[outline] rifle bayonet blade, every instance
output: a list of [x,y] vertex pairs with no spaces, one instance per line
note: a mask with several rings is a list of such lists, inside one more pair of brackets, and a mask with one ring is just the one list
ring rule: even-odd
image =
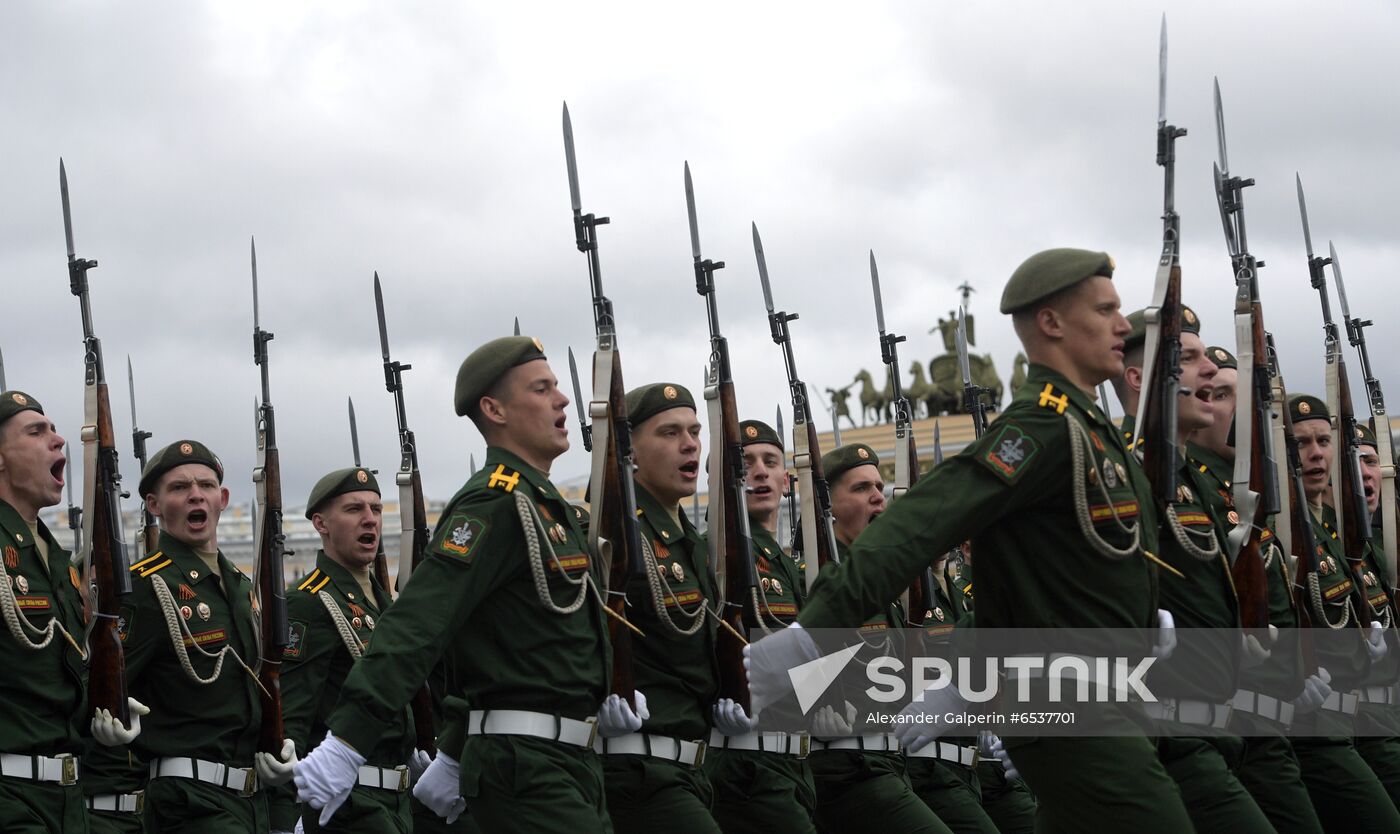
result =
[[934,443],[933,460],[933,465],[936,466],[942,463],[944,458],[941,443],[941,434],[939,421],[935,419],[933,442]]
[[3,355],[3,351],[0,351],[0,391],[8,390],[5,379]]
[[1314,256],[1313,247],[1311,239],[1309,222],[1304,191],[1301,181],[1300,175],[1295,172],[1295,178],[1300,212],[1303,231],[1305,239],[1306,251],[1308,259],[1311,260]]
[[751,222],[753,243],[765,306],[768,313],[772,314],[775,308],[773,303],[764,250],[760,235],[755,222]]
[[352,397],[347,397],[348,416],[352,448],[353,462],[356,467],[361,467],[361,460],[356,417]]
[[1217,132],[1218,154],[1221,168],[1228,177],[1229,169],[1225,127],[1223,113],[1223,107],[1218,78],[1214,78],[1213,82],[1214,98],[1214,109]]
[[[135,401],[134,378],[130,356],[128,354],[127,358],[128,378],[130,407],[133,430],[136,430],[138,424]],[[0,379],[0,390],[4,389],[3,381]]]
[[563,106],[563,115],[562,119],[567,169],[572,210],[576,213],[581,212],[581,201],[572,127],[567,102]]
[[255,330],[260,329],[259,316],[258,279],[256,257],[255,238],[250,235],[250,251],[252,282],[252,293]]
[[956,346],[961,376],[964,386],[971,385],[970,363],[966,336],[966,326],[965,309],[960,305],[956,333]]
[[64,446],[65,462],[65,485],[67,492],[67,503],[69,508],[73,508],[72,474],[71,457],[68,456],[68,445],[66,442]]
[[779,438],[784,437],[784,427],[781,406],[775,406],[776,424],[776,432]]
[[1159,111],[1158,118],[1159,124],[1165,125],[1166,118],[1167,73],[1168,45],[1166,17],[1164,12],[1161,21],[1159,43]]
[[839,423],[839,416],[834,403],[829,410],[832,416],[833,426],[833,441],[834,447],[839,447],[842,445],[840,428]]
[[881,291],[876,260],[872,249],[869,253],[869,263],[879,335],[884,336],[886,331]]
[[382,359],[386,362],[390,361],[390,354],[388,344],[386,323],[382,291],[379,277],[376,270],[374,274],[374,293],[379,336],[381,347]]
[[513,336],[520,336],[521,332],[519,320],[518,316],[514,317],[514,321]]
[[474,455],[474,453],[469,456],[469,460],[470,474],[474,475],[478,470]]
[[701,253],[699,237],[697,216],[692,179],[687,160],[684,164],[684,184],[687,207],[689,227],[693,258],[697,261],[701,260]]
[[62,210],[67,252],[68,259],[75,258],[75,248],[73,238],[69,193],[64,161],[60,157],[60,183]]
[[570,346],[567,351],[575,403],[581,427],[587,425],[586,414],[575,357]]
[[1334,244],[1329,240],[1329,252],[1334,280],[1336,285],[1344,322],[1351,320],[1350,312],[1338,256]]

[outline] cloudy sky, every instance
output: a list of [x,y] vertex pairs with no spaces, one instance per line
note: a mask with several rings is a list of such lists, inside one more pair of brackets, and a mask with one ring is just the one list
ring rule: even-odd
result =
[[[942,353],[927,329],[957,303],[956,285],[971,281],[979,342],[1006,376],[1018,345],[997,304],[1004,280],[1026,255],[1051,245],[1105,248],[1118,259],[1118,287],[1129,309],[1146,303],[1160,242],[1161,170],[1154,164],[1159,7],[1133,3],[706,3],[217,2],[7,2],[0,11],[0,278],[6,314],[0,337],[9,384],[38,396],[70,439],[81,425],[82,359],[79,307],[67,288],[57,174],[59,156],[68,163],[78,255],[101,261],[91,276],[95,323],[105,351],[125,470],[133,481],[124,362],[129,353],[136,370],[140,422],[158,445],[187,435],[206,440],[226,459],[236,500],[248,498],[257,372],[252,362],[248,243],[257,238],[264,326],[274,331],[272,379],[289,505],[300,501],[319,474],[350,461],[344,399],[354,396],[367,465],[397,468],[393,405],[382,384],[371,289],[375,269],[383,278],[394,357],[412,364],[405,393],[430,497],[447,498],[485,448],[469,423],[451,413],[452,378],[465,353],[522,320],[566,376],[565,346],[586,357],[593,343],[585,261],[574,248],[560,129],[561,102],[572,110],[585,209],[613,218],[601,232],[603,279],[617,310],[627,383],[667,379],[696,387],[708,352],[703,303],[693,287],[682,181],[683,160],[693,168],[704,254],[729,264],[718,276],[720,312],[734,355],[741,411],[767,419],[786,397],[780,354],[769,338],[749,235],[751,220],[762,230],[777,304],[802,315],[793,326],[799,369],[814,389],[840,386],[879,361],[866,258],[878,254],[890,329],[907,334],[904,362]],[[1191,131],[1178,145],[1185,299],[1203,314],[1207,341],[1230,345],[1231,276],[1211,184],[1213,74],[1223,87],[1232,170],[1259,181],[1247,194],[1251,250],[1268,264],[1261,277],[1268,324],[1278,334],[1289,388],[1318,391],[1322,381],[1320,313],[1308,280],[1294,189],[1295,170],[1307,186],[1314,241],[1336,240],[1353,305],[1379,321],[1369,335],[1379,377],[1396,381],[1400,346],[1390,271],[1397,261],[1397,10],[1391,3],[1170,3],[1169,118]],[[587,461],[579,443],[554,468],[558,480],[583,475]]]

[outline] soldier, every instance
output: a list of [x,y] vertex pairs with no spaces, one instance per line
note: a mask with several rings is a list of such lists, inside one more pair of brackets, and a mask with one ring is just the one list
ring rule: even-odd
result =
[[[1243,755],[1234,769],[1237,777],[1278,832],[1320,832],[1322,828],[1303,781],[1298,761],[1286,734],[1297,709],[1316,709],[1327,688],[1318,675],[1312,676],[1305,688],[1300,659],[1298,624],[1287,565],[1271,528],[1265,527],[1260,534],[1260,557],[1264,560],[1270,631],[1278,636],[1267,660],[1242,668],[1228,727],[1243,740]],[[1219,369],[1212,382],[1211,401],[1216,413],[1214,424],[1194,431],[1186,449],[1190,463],[1199,475],[1202,495],[1224,534],[1240,520],[1231,491],[1235,453],[1230,437],[1237,400],[1238,362],[1233,354],[1221,346],[1206,347],[1206,354]]]
[[[1206,496],[1217,494],[1183,455],[1177,473],[1178,487],[1163,526],[1159,553],[1169,568],[1161,576],[1160,601],[1178,626],[1191,629],[1171,658],[1158,663],[1148,675],[1149,686],[1160,700],[1146,705],[1148,714],[1157,719],[1159,757],[1178,784],[1197,831],[1269,831],[1273,829],[1259,806],[1231,771],[1243,754],[1243,740],[1225,733],[1242,658],[1238,637],[1239,612],[1228,559]],[[1177,397],[1176,442],[1183,448],[1189,434],[1229,418],[1217,415],[1211,398],[1216,370],[1199,335],[1200,323],[1192,308],[1182,306],[1179,363],[1182,394]],[[1127,418],[1135,418],[1144,378],[1145,315],[1141,310],[1128,317],[1133,329],[1125,343],[1125,374],[1113,383]],[[1263,654],[1256,641],[1250,645]],[[1145,436],[1136,451],[1142,452]]]
[[[256,751],[262,715],[258,684],[251,668],[258,655],[253,583],[217,549],[217,523],[230,498],[220,460],[206,445],[194,440],[179,440],[163,448],[150,459],[139,481],[139,492],[162,527],[156,551],[130,565],[133,590],[120,612],[129,689],[154,709],[135,751],[149,761],[149,780],[145,794],[144,822],[148,831],[268,832],[265,786],[289,779],[289,769]],[[288,759],[292,743],[288,739],[281,756]]]
[[[873,726],[856,718],[866,713],[859,685],[842,687],[843,704],[834,709],[828,705],[813,730],[816,734],[838,737],[815,740],[811,762],[818,796],[817,822],[823,831],[857,831],[878,816],[885,830],[896,832],[949,832],[949,828],[913,790],[896,737],[884,726]],[[870,446],[855,442],[832,450],[822,456],[821,466],[830,486],[838,557],[844,560],[852,543],[885,509],[886,503],[878,456]],[[875,615],[864,619],[858,630],[867,646],[854,658],[860,670],[878,655],[901,657],[904,652],[905,610],[897,599]],[[827,564],[812,589],[814,594],[836,574],[836,564]]]
[[[935,554],[971,537],[978,554],[978,624],[989,628],[1048,627],[1117,628],[1140,634],[1141,652],[1147,653],[1156,619],[1152,527],[1148,485],[1112,425],[1091,399],[1095,385],[1123,374],[1123,341],[1130,331],[1111,280],[1114,262],[1106,253],[1057,248],[1030,257],[1012,275],[1001,300],[1031,361],[1027,382],[983,437],[930,473],[865,532],[822,591],[807,602],[796,626],[750,646],[751,684],[758,709],[789,688],[783,671],[815,656],[815,645],[801,629],[838,626],[867,618],[894,599]],[[1140,732],[1141,708],[1132,704],[1105,704],[1093,712],[1094,726],[1080,728],[1104,737],[1004,738],[1006,748],[1040,804],[1036,823],[1048,831],[1129,830],[1141,834],[1192,829],[1178,789],[1157,758],[1154,744]],[[1114,509],[1100,516],[1075,510],[1076,493]],[[1115,471],[1113,484],[1087,483],[1089,465]],[[917,747],[929,737],[901,733]],[[1084,469],[1072,467],[1074,456],[1083,455]]]
[[[704,767],[716,793],[712,815],[726,834],[813,834],[817,797],[808,759],[810,740],[806,734],[766,732],[727,733],[712,730]],[[789,485],[783,441],[772,427],[758,420],[745,420],[739,425],[746,470],[747,503],[754,558],[758,566],[761,611],[771,627],[784,627],[796,618],[803,598],[805,564],[786,554],[776,539],[782,502]]]
[[578,517],[548,478],[552,462],[568,449],[567,404],[537,339],[506,336],[486,343],[467,356],[458,371],[454,401],[457,415],[470,417],[488,444],[486,463],[444,507],[423,561],[388,614],[379,622],[370,648],[349,672],[337,706],[327,719],[328,735],[295,770],[299,797],[329,818],[355,785],[364,755],[398,716],[444,651],[457,674],[444,705],[446,723],[438,738],[439,755],[415,787],[415,796],[451,819],[466,808],[483,831],[562,832],[609,831],[601,758],[593,751],[595,732],[616,735],[639,730],[642,722],[617,720],[616,700],[593,722],[610,684],[611,653],[600,589],[606,581],[602,565],[591,559]]
[[[1400,647],[1397,642],[1395,602],[1387,591],[1380,510],[1382,473],[1375,435],[1369,427],[1359,425],[1357,429],[1362,473],[1368,511],[1372,520],[1372,537],[1367,550],[1363,581],[1371,617],[1386,625],[1386,640],[1389,650],[1384,658],[1373,662],[1364,685],[1357,689],[1358,698],[1355,746],[1390,795],[1393,802],[1400,808],[1400,708],[1396,699],[1396,681],[1400,668]],[[1385,428],[1387,421],[1382,418],[1377,421]]]
[[[284,733],[304,752],[326,734],[325,720],[350,669],[363,653],[392,600],[388,591],[379,585],[372,571],[382,530],[382,506],[378,481],[370,470],[357,467],[336,470],[319,479],[311,491],[305,513],[322,539],[313,571],[289,588],[287,603],[290,638],[281,669]],[[301,813],[291,785],[275,791],[270,801],[273,830],[289,832],[300,824],[308,833],[316,830],[386,834],[407,834],[413,829],[409,798],[410,766],[416,759],[411,712],[405,708],[366,752],[367,765],[360,767],[358,783],[328,826],[319,827],[316,812]],[[424,757],[416,762],[419,771],[428,765]]]
[[[52,834],[89,831],[80,780],[81,721],[86,711],[83,640],[84,618],[79,572],[70,562],[70,556],[39,518],[39,510],[60,503],[64,485],[65,443],[37,400],[18,390],[0,392],[0,546],[4,552],[0,570],[0,608],[8,633],[0,639],[0,660],[7,672],[0,676],[0,702],[6,706],[0,721],[0,830],[25,834]],[[139,716],[148,712],[142,703],[129,701],[133,722],[129,731],[109,715],[95,714],[91,722],[93,737],[107,746],[127,743],[140,732]]]
[[[708,614],[717,599],[704,542],[679,505],[695,493],[700,469],[700,426],[691,392],[677,384],[657,383],[636,388],[625,396],[636,462],[635,487],[647,577],[630,582],[627,590],[632,620],[647,637],[635,640],[633,656],[634,680],[638,691],[646,694],[647,715],[639,732],[600,740],[609,812],[617,832],[720,832],[709,810],[713,797],[708,778],[700,767],[718,692],[718,668],[715,658],[716,620]],[[731,700],[726,709],[726,719],[738,708]],[[743,732],[748,732],[748,722],[738,710]]]
[[1385,656],[1386,644],[1380,622],[1371,621],[1369,639],[1359,618],[1368,612],[1355,612],[1351,599],[1353,583],[1335,526],[1335,512],[1324,503],[1324,495],[1331,492],[1330,475],[1333,454],[1330,412],[1323,401],[1310,395],[1301,394],[1290,397],[1289,404],[1311,521],[1318,545],[1316,572],[1309,578],[1312,625],[1320,630],[1316,640],[1317,662],[1330,673],[1331,693],[1319,710],[1294,718],[1292,744],[1302,769],[1303,779],[1325,830],[1392,832],[1400,830],[1400,815],[1378,778],[1359,753],[1353,739],[1358,687],[1364,686],[1371,662]]

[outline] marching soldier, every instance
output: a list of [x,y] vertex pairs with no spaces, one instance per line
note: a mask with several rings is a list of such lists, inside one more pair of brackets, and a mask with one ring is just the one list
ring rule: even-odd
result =
[[[1372,537],[1367,549],[1363,581],[1371,618],[1384,624],[1388,650],[1385,657],[1373,662],[1364,685],[1357,689],[1358,698],[1355,746],[1390,795],[1393,802],[1400,808],[1400,707],[1397,703],[1397,676],[1400,671],[1400,648],[1397,644],[1396,605],[1386,589],[1381,524],[1381,466],[1375,435],[1369,427],[1357,426],[1361,454],[1360,458],[1368,511],[1373,522]],[[1385,508],[1385,512],[1394,512],[1394,508]]]
[[[284,733],[304,752],[326,734],[325,722],[348,672],[364,652],[391,602],[390,592],[379,586],[372,570],[382,532],[382,506],[378,481],[370,470],[357,467],[337,470],[322,477],[311,490],[306,511],[322,541],[312,572],[288,589],[287,603],[290,638],[281,669]],[[366,764],[360,768],[358,782],[347,800],[328,825],[320,827],[316,812],[301,813],[291,785],[277,790],[270,799],[272,826],[275,831],[291,832],[300,823],[306,831],[336,831],[363,834],[409,834],[413,828],[409,802],[410,766],[415,754],[411,713],[405,708],[365,752]]]
[[594,722],[610,683],[611,651],[602,604],[603,566],[591,560],[577,516],[548,478],[551,463],[569,447],[565,397],[537,339],[509,336],[485,343],[467,356],[458,371],[454,401],[457,415],[470,417],[488,444],[486,462],[445,507],[422,562],[390,611],[379,621],[371,646],[346,677],[337,708],[327,718],[328,735],[295,769],[299,797],[328,820],[357,782],[364,755],[399,716],[440,655],[447,653],[460,688],[446,693],[447,723],[438,739],[439,754],[415,787],[415,795],[444,816],[455,817],[464,807],[483,831],[561,832],[612,831],[605,800],[602,761],[592,748],[596,736],[636,732],[641,723]]
[[[712,732],[704,766],[716,794],[712,815],[726,834],[813,834],[817,797],[809,761],[810,737],[805,734],[766,732],[723,733],[718,727]],[[784,627],[796,618],[803,598],[805,566],[784,552],[777,539],[781,502],[789,487],[783,441],[771,426],[755,419],[739,423],[746,471],[746,506],[760,583],[759,606],[770,627]]]
[[[1130,331],[1111,280],[1114,262],[1106,253],[1057,248],[1030,257],[1012,275],[1001,300],[1030,359],[1027,382],[984,436],[925,477],[861,536],[825,587],[808,600],[797,625],[751,646],[750,675],[756,705],[762,706],[788,689],[783,671],[814,656],[816,648],[801,628],[836,627],[871,616],[893,600],[934,554],[972,537],[978,555],[978,626],[1115,628],[1139,633],[1145,655],[1156,619],[1155,514],[1149,511],[1150,489],[1113,425],[1091,399],[1095,385],[1123,374],[1122,343]],[[1157,758],[1154,744],[1139,729],[1144,718],[1139,705],[1096,704],[1091,731],[1103,737],[1004,738],[1013,762],[1039,801],[1037,824],[1050,831],[1113,829],[1139,832],[1178,832],[1192,829],[1178,789]],[[1087,480],[1089,467],[1114,471],[1113,483]],[[1088,513],[1076,511],[1075,495],[1085,497]],[[1095,505],[1112,509],[1096,516]]]
[[229,500],[220,459],[202,442],[180,439],[151,457],[138,485],[147,507],[162,522],[157,550],[130,565],[133,590],[119,612],[129,689],[154,709],[135,751],[150,763],[143,818],[148,831],[268,832],[269,826],[264,782],[286,779],[289,774],[255,758],[261,715],[258,685],[251,666],[258,656],[253,583],[217,549],[217,523]]
[[1290,396],[1289,405],[1302,468],[1303,483],[1318,549],[1315,576],[1309,577],[1313,624],[1321,630],[1316,640],[1317,662],[1329,672],[1332,692],[1317,711],[1294,717],[1293,746],[1301,765],[1304,781],[1325,830],[1377,832],[1400,830],[1400,815],[1384,787],[1357,750],[1353,737],[1358,688],[1364,685],[1371,662],[1385,654],[1384,632],[1377,621],[1371,623],[1370,638],[1363,629],[1367,622],[1356,620],[1369,612],[1354,611],[1351,599],[1353,583],[1335,526],[1335,512],[1323,502],[1330,489],[1330,471],[1334,453],[1330,414],[1325,402],[1308,394]]

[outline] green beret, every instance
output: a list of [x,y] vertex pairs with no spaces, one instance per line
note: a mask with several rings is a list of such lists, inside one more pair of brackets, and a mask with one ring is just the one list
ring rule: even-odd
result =
[[381,494],[376,478],[370,470],[359,467],[336,470],[322,477],[313,487],[308,498],[305,516],[309,519],[330,499],[349,492],[372,491],[377,495]]
[[513,368],[528,362],[546,358],[541,344],[537,338],[522,336],[510,336],[492,340],[477,348],[461,363],[456,378],[454,403],[457,416],[467,416],[476,410],[481,397],[485,395],[501,376]]
[[1112,277],[1115,266],[1113,259],[1106,253],[1072,248],[1057,248],[1040,252],[1025,260],[1014,272],[1004,290],[999,309],[1004,315],[1018,312],[1058,292],[1093,276]]
[[[1128,315],[1127,319],[1131,329],[1125,340],[1124,349],[1125,353],[1137,348],[1142,347],[1145,342],[1146,332],[1145,309],[1136,311]],[[1199,319],[1190,307],[1183,305],[1181,317],[1181,329],[1183,333],[1191,333],[1199,336],[1200,330]]]
[[11,390],[0,393],[0,425],[10,418],[23,411],[30,410],[44,414],[43,408],[39,402],[30,396],[18,390]]
[[690,392],[683,386],[672,383],[654,383],[635,388],[626,394],[625,401],[629,422],[635,427],[650,418],[669,409],[681,407],[695,409],[695,402]]
[[786,450],[783,441],[774,429],[766,423],[756,420],[745,420],[740,423],[741,446],[764,443],[776,445],[781,449]]
[[824,454],[821,460],[822,472],[828,483],[833,484],[841,475],[854,468],[864,465],[879,467],[879,457],[870,446],[860,443],[850,443],[836,448]]
[[1215,346],[1211,346],[1206,349],[1207,356],[1218,368],[1225,369],[1238,369],[1238,365],[1236,357],[1229,351],[1223,347]]
[[1367,445],[1378,450],[1378,444],[1374,433],[1368,426],[1358,423],[1356,427],[1356,441],[1358,445]]
[[1314,419],[1330,420],[1330,414],[1324,401],[1311,395],[1299,394],[1290,397],[1289,401],[1290,415],[1293,423]]
[[224,468],[219,458],[204,444],[193,440],[181,440],[170,444],[156,452],[149,460],[142,473],[138,488],[139,495],[144,496],[154,493],[156,481],[167,471],[189,463],[203,464],[214,470],[221,485],[224,477]]

